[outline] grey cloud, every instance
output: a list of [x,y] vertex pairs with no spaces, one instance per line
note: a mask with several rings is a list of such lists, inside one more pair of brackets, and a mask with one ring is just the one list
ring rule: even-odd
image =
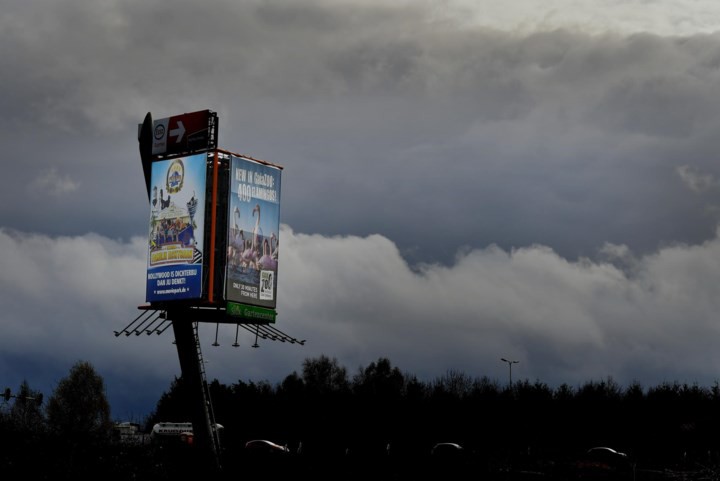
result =
[[46,191],[52,195],[60,195],[71,192],[77,191],[79,187],[79,183],[70,178],[69,176],[59,173],[57,169],[53,167],[40,173],[40,174],[32,183],[29,189],[29,194],[39,191]]
[[718,181],[712,174],[704,174],[687,165],[677,166],[676,171],[685,185],[694,192],[701,193],[718,186]]

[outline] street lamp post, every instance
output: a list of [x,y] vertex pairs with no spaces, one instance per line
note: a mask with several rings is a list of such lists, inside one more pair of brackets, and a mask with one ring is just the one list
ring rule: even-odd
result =
[[509,360],[501,357],[501,361],[508,363],[509,369],[509,385],[512,386],[512,364],[519,363],[519,361],[517,360]]

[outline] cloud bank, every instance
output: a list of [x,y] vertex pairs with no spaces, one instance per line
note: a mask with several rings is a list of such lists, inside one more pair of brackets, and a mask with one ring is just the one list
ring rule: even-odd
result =
[[[402,370],[429,382],[453,369],[474,377],[487,376],[504,382],[507,369],[500,357],[516,359],[515,379],[537,380],[555,386],[611,378],[624,385],[638,380],[644,387],[673,381],[714,385],[720,357],[713,345],[719,330],[715,318],[718,302],[714,287],[719,282],[720,237],[698,245],[670,245],[638,259],[621,246],[607,246],[607,262],[569,261],[541,244],[507,252],[495,246],[459,253],[453,265],[430,264],[411,270],[394,243],[380,235],[331,237],[296,233],[284,224],[280,234],[284,250],[279,273],[277,328],[307,343],[303,346],[261,340],[259,349],[250,348],[256,339],[241,329],[238,348],[234,348],[235,326],[219,326],[218,347],[214,347],[216,325],[201,324],[201,342],[208,377],[229,384],[242,380],[279,382],[294,371],[301,371],[302,360],[323,355],[335,358],[352,373],[383,356]],[[59,238],[0,230],[0,275],[4,332],[0,344],[3,355],[0,373],[10,387],[26,379],[34,389],[49,391],[78,359],[91,362],[108,383],[111,403],[126,410],[116,415],[146,414],[180,372],[171,329],[162,335],[117,336],[113,335],[138,315],[137,306],[144,304],[145,239],[135,238],[130,244],[95,235]],[[36,360],[15,371],[9,360],[21,357]]]

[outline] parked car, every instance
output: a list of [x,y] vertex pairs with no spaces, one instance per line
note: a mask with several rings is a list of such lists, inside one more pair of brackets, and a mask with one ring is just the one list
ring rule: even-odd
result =
[[580,458],[577,462],[577,477],[580,479],[606,479],[621,480],[626,479],[630,480],[634,479],[634,464],[627,454],[608,447],[601,446],[588,449]]
[[438,457],[458,457],[464,455],[464,448],[460,444],[451,442],[442,442],[435,444],[431,450],[431,455]]
[[245,449],[252,452],[266,454],[287,454],[290,452],[287,446],[280,445],[274,442],[267,440],[251,440],[245,443]]

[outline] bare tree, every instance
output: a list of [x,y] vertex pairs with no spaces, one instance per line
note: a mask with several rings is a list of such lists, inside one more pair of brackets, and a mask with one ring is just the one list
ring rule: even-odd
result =
[[18,392],[14,396],[14,402],[10,412],[10,418],[16,425],[21,430],[27,433],[41,431],[45,425],[44,415],[42,411],[43,394],[38,391],[33,391],[26,380],[21,383]]

